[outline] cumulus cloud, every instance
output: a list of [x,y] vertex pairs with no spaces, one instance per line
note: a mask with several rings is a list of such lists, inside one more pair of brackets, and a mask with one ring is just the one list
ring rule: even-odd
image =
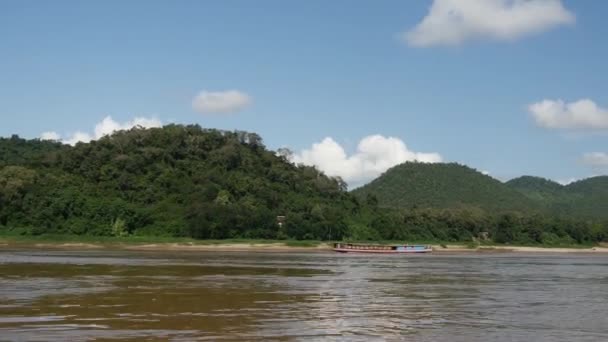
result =
[[93,133],[87,133],[82,131],[78,131],[70,135],[66,139],[61,139],[61,137],[58,133],[50,131],[42,133],[41,139],[46,140],[55,140],[60,141],[65,144],[74,145],[79,142],[83,142],[86,143],[92,140],[96,140],[106,135],[109,135],[116,131],[123,130],[127,130],[136,127],[150,128],[163,126],[160,120],[153,118],[137,117],[130,121],[121,123],[113,120],[111,116],[107,116],[102,121],[95,125]]
[[596,103],[589,99],[583,99],[573,102],[567,103],[561,100],[549,100],[545,100],[529,105],[528,109],[535,120],[538,126],[551,129],[566,129],[595,130],[608,129],[608,110],[600,107]]
[[581,179],[577,178],[569,178],[567,179],[560,179],[554,180],[558,183],[564,186],[568,185],[569,184],[573,183]]
[[251,105],[252,101],[252,97],[246,93],[236,90],[229,90],[225,91],[220,91],[214,92],[206,91],[202,91],[193,99],[192,104],[193,109],[198,112],[203,114],[216,113],[230,113],[239,111]]
[[78,131],[72,134],[67,138],[61,141],[65,144],[71,145],[75,145],[80,142],[87,143],[94,139],[93,138],[90,134],[84,132]]
[[425,47],[443,45],[453,46],[461,44],[469,40],[481,39],[512,40],[528,35],[541,32],[563,24],[573,23],[575,19],[574,15],[563,6],[560,0],[434,0],[426,17],[411,30],[403,34],[403,38],[410,46]]
[[603,168],[608,167],[608,153],[600,152],[591,152],[589,153],[585,153],[583,156],[582,161],[583,163],[593,167],[599,167]]
[[130,121],[122,123],[117,122],[112,119],[111,116],[107,116],[99,123],[95,126],[94,133],[94,139],[98,139],[106,135],[111,134],[116,131],[130,129],[134,127],[139,127],[148,128],[161,127],[163,123],[159,120],[154,118],[137,117]]
[[350,156],[345,152],[344,148],[330,137],[325,138],[321,142],[313,144],[311,148],[292,155],[291,159],[295,164],[302,163],[308,165],[314,165],[329,176],[339,176],[347,182],[351,187],[363,184],[377,177],[389,168],[398,164],[408,161],[415,161],[433,163],[442,161],[442,157],[437,153],[422,153],[409,150],[403,141],[397,138],[378,135],[372,135],[364,138],[359,142],[356,152]]
[[58,141],[62,138],[61,137],[57,132],[51,131],[46,131],[48,132],[43,132],[40,137],[41,140],[49,140]]

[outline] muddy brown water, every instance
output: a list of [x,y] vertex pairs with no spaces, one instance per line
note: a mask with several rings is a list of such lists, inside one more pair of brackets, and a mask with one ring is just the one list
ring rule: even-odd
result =
[[447,255],[347,255],[328,252],[150,252],[111,250],[52,250],[3,248],[0,252],[0,341],[273,341],[309,340],[319,341],[608,341],[608,255],[492,254]]

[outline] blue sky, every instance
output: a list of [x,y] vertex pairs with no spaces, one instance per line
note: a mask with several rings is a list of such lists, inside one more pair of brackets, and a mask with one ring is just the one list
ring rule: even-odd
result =
[[[198,123],[205,127],[257,131],[271,149],[286,146],[295,151],[297,161],[315,164],[330,174],[342,176],[354,185],[366,182],[396,162],[411,160],[461,162],[504,180],[527,173],[557,180],[577,179],[606,173],[608,162],[608,95],[606,83],[608,72],[608,25],[603,14],[608,13],[608,2],[542,0],[539,9],[515,8],[517,0],[486,0],[496,5],[474,11],[460,0],[374,1],[235,1],[4,1],[0,2],[0,134],[37,138],[44,132],[56,132],[66,141],[79,130],[95,138],[94,127],[109,115],[119,128],[138,117],[181,123]],[[439,12],[442,6],[458,13],[476,13],[460,21],[443,20],[432,8]],[[201,100],[229,101],[217,107],[192,106],[194,98],[204,90]]]

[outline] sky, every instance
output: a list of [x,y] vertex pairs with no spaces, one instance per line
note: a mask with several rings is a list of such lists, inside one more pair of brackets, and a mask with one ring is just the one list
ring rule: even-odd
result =
[[463,163],[503,181],[522,175],[542,176],[562,183],[608,173],[608,32],[607,1],[541,0],[384,0],[380,1],[320,0],[294,1],[267,0],[193,1],[66,1],[0,0],[0,136],[52,139],[72,144],[93,139],[136,125],[155,127],[170,123],[199,124],[204,127],[258,132],[270,149],[291,148],[294,162],[315,165],[329,175],[343,177],[352,188],[367,183],[390,167],[406,161]]

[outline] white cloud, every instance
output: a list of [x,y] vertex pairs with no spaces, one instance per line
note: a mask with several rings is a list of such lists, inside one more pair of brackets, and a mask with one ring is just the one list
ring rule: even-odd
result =
[[600,152],[589,152],[591,153],[586,153],[583,155],[582,162],[593,167],[608,167],[608,153]]
[[93,135],[79,130],[63,140],[57,132],[45,132],[41,135],[41,139],[46,140],[61,140],[61,142],[65,144],[74,145],[79,142],[82,142],[86,143],[92,140],[96,140],[106,135],[112,134],[113,132],[121,130],[127,130],[136,127],[150,128],[163,126],[160,120],[153,118],[137,117],[133,120],[121,123],[113,120],[111,116],[107,116],[102,121],[95,125]]
[[433,163],[442,161],[442,157],[436,153],[422,153],[410,151],[402,140],[392,137],[385,137],[381,135],[372,135],[364,138],[359,142],[356,152],[348,157],[343,147],[330,137],[325,138],[321,142],[313,144],[310,149],[306,149],[292,156],[292,162],[315,166],[325,173],[330,176],[339,176],[347,182],[351,188],[360,185],[377,177],[389,168],[398,164],[408,161],[415,161]]
[[122,123],[117,122],[112,119],[111,116],[107,116],[99,123],[95,126],[94,133],[94,139],[98,139],[106,135],[112,134],[113,132],[121,130],[127,130],[135,127],[152,128],[157,127],[161,127],[163,123],[159,120],[154,118],[137,117],[130,121]]
[[72,145],[72,146],[77,144],[79,142],[87,143],[93,140],[92,136],[84,132],[78,131],[74,133],[68,138],[61,141],[65,144]]
[[538,126],[553,129],[585,129],[589,130],[608,129],[608,110],[600,107],[590,99],[583,99],[573,102],[567,103],[561,100],[549,100],[545,100],[529,105],[528,109],[535,120]]
[[237,90],[229,90],[225,91],[212,92],[208,91],[202,91],[193,99],[192,104],[193,109],[198,112],[203,114],[214,113],[232,113],[243,109],[251,105],[252,99],[250,95]]
[[577,181],[581,179],[575,178],[570,178],[568,179],[560,179],[554,180],[558,183],[564,186]]
[[57,132],[51,131],[46,131],[48,132],[43,132],[40,137],[41,140],[49,140],[58,141],[62,138],[61,137]]
[[528,35],[541,32],[560,25],[572,23],[576,20],[574,15],[563,6],[560,0],[434,0],[426,17],[414,28],[403,34],[404,40],[410,45],[420,47],[427,47],[437,45],[445,45],[452,46],[461,44],[468,40],[481,39],[512,40]]

